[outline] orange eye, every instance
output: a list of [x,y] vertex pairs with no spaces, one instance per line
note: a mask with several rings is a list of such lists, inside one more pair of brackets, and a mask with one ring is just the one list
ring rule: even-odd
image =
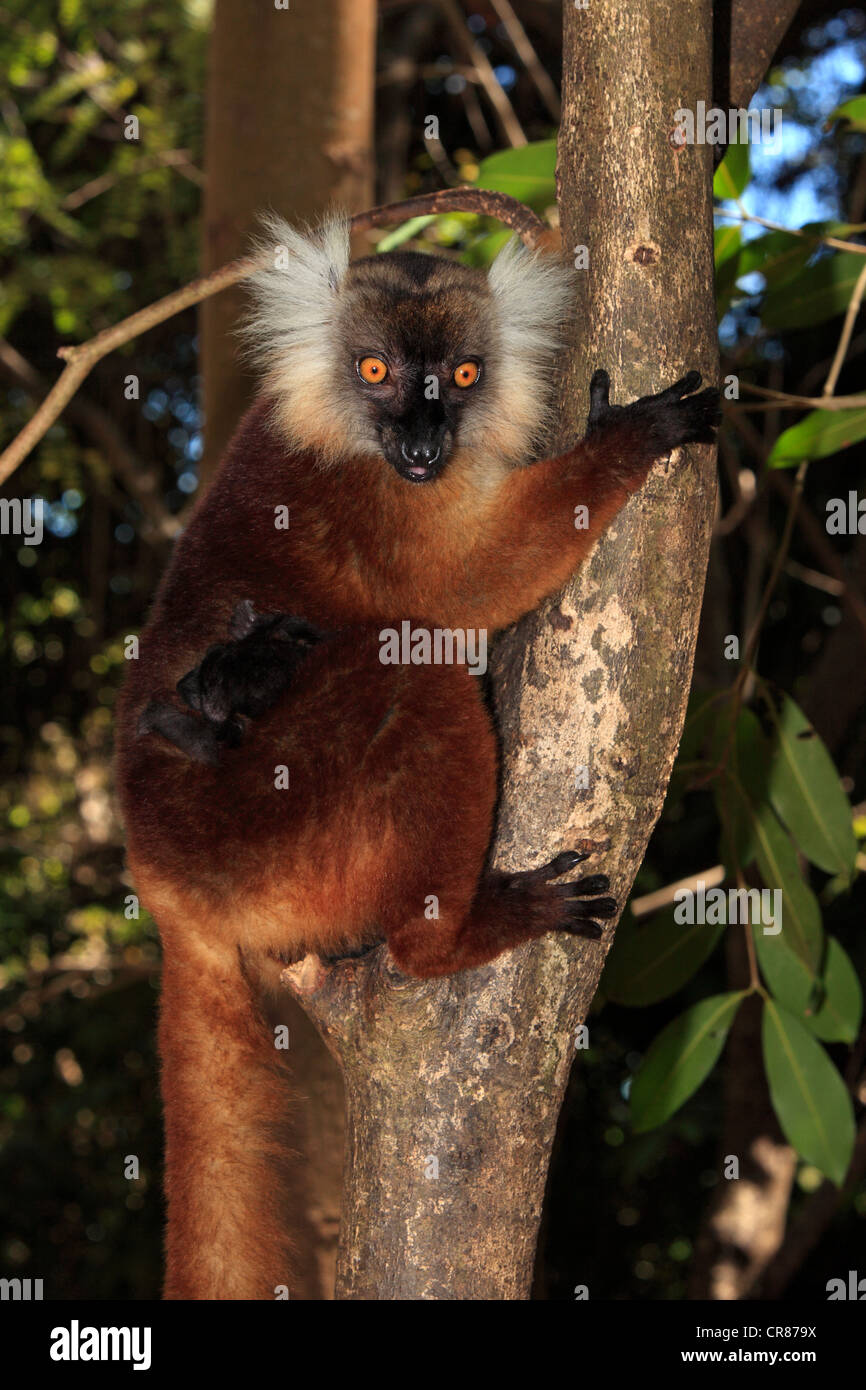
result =
[[479,377],[480,373],[479,365],[475,362],[471,361],[467,361],[458,365],[453,374],[453,381],[458,387],[465,388],[470,387],[475,384]]
[[369,384],[378,384],[384,380],[388,373],[388,366],[382,359],[372,356],[361,358],[356,367],[361,378]]

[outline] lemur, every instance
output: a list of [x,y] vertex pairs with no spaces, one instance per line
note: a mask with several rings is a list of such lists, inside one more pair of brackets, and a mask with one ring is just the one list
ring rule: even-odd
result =
[[[159,1034],[166,1130],[167,1298],[266,1299],[289,1281],[289,1242],[281,1226],[279,1117],[286,1113],[287,1085],[258,1003],[261,979],[276,987],[283,959],[348,954],[384,937],[397,968],[423,979],[473,968],[550,931],[595,935],[617,909],[602,873],[572,883],[556,881],[583,857],[566,850],[542,868],[515,875],[487,867],[497,792],[497,737],[476,676],[460,665],[387,663],[381,659],[382,632],[409,619],[415,628],[502,630],[561,588],[655,462],[688,442],[713,443],[720,396],[692,371],[666,390],[623,407],[610,405],[607,372],[594,372],[585,438],[556,457],[537,457],[550,422],[554,353],[571,298],[571,271],[510,242],[486,272],[435,256],[402,250],[349,262],[347,223],[333,218],[317,234],[302,234],[276,218],[269,225],[274,261],[256,274],[249,338],[264,370],[263,387],[173,553],[119,703],[117,771],[130,865],[141,899],[158,921],[164,953]],[[203,762],[156,731],[138,734],[140,720],[152,699],[165,700],[210,643],[221,642],[237,605],[246,599],[262,614],[297,614],[332,636],[309,647],[278,700],[252,720],[239,747],[223,738]],[[589,527],[574,525],[579,505],[588,507]]]
[[237,714],[255,718],[273,706],[288,686],[299,662],[314,643],[324,640],[326,634],[296,615],[259,614],[248,598],[236,606],[229,625],[229,640],[211,646],[199,664],[178,681],[175,689],[188,708],[202,716],[198,719],[178,707],[169,695],[151,699],[139,718],[138,735],[157,731],[198,761],[217,763],[222,744],[236,748],[243,738],[244,726]]

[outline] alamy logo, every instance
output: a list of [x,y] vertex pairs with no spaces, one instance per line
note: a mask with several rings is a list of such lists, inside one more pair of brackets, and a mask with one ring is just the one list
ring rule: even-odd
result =
[[50,1358],[56,1361],[132,1361],[134,1370],[148,1370],[151,1364],[151,1343],[152,1331],[150,1327],[106,1327],[80,1326],[78,1320],[73,1319],[69,1327],[57,1326],[51,1332]]
[[403,621],[399,632],[395,628],[382,629],[379,634],[381,644],[379,658],[382,664],[422,665],[433,664],[464,664],[472,674],[483,675],[487,668],[487,629],[440,629],[412,628],[410,621]]
[[706,102],[698,100],[695,111],[681,107],[674,113],[676,144],[764,144],[774,149],[781,141],[783,112],[778,108],[768,109],[732,108],[727,111],[713,107],[707,109]]
[[733,889],[712,888],[707,892],[705,880],[697,880],[696,889],[679,889],[674,896],[674,921],[681,925],[705,925],[742,924],[763,925],[763,935],[776,935],[782,930],[782,890]]
[[849,1270],[847,1284],[845,1280],[841,1278],[830,1279],[826,1285],[828,1301],[866,1301],[866,1278],[860,1278],[856,1270]]
[[37,1301],[43,1299],[43,1279],[0,1278],[0,1301]]
[[39,545],[43,538],[44,498],[10,498],[0,500],[0,535],[23,535],[24,545]]

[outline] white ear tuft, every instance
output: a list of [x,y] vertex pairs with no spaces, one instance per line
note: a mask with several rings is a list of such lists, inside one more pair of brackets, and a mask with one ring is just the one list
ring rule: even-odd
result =
[[555,357],[561,338],[561,326],[567,317],[574,297],[574,271],[554,255],[530,252],[515,236],[506,244],[488,271],[488,280],[496,309],[500,341],[497,400],[488,433],[502,457],[525,462],[551,431]]
[[499,312],[500,325],[508,347],[514,346],[530,356],[540,355],[548,361],[558,346],[560,326],[567,315],[574,293],[574,271],[560,259],[550,254],[530,252],[515,235],[508,241],[490,267],[488,278]]
[[262,218],[264,234],[257,239],[254,250],[264,259],[263,268],[254,273],[249,281],[254,305],[242,332],[254,354],[270,366],[285,349],[318,345],[332,324],[336,305],[336,295],[349,263],[349,226],[347,217],[339,214],[330,218],[316,231],[305,229],[299,232],[280,216],[272,213]]
[[331,215],[318,230],[297,230],[280,217],[272,213],[263,218],[264,234],[256,241],[255,252],[263,258],[263,267],[249,278],[253,305],[239,333],[246,346],[246,353],[265,373],[264,389],[274,400],[275,414],[290,442],[296,447],[316,447],[323,460],[340,453],[348,424],[327,408],[339,352],[337,328],[341,287],[349,264],[349,219],[344,215]]

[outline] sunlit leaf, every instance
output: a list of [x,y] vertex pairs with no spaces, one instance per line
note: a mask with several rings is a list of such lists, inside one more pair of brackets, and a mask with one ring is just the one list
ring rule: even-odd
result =
[[781,1127],[790,1144],[803,1158],[812,1163],[838,1186],[842,1185],[849,1166],[855,1138],[855,1122],[851,1098],[838,1071],[821,1045],[798,1019],[772,1001],[767,1001],[764,1008],[762,1030],[764,1060],[772,1103]]
[[482,161],[475,181],[477,187],[506,193],[538,209],[555,203],[555,183],[556,139],[550,139],[495,153]]
[[852,875],[856,856],[856,841],[853,830],[851,808],[830,755],[804,714],[790,697],[784,696],[780,707],[768,699],[768,706],[775,730],[773,753],[769,771],[768,791],[771,802],[806,856],[826,872]]
[[834,410],[815,409],[778,437],[768,459],[769,466],[779,468],[794,466],[804,459],[817,459],[832,455],[866,438],[866,409]]
[[835,107],[828,117],[826,123],[828,127],[835,121],[843,120],[849,123],[851,128],[866,131],[866,95],[860,95],[846,101]]
[[747,142],[729,146],[723,159],[715,173],[713,183],[714,196],[723,200],[731,200],[740,197],[749,182],[750,171],[749,166],[749,148]]

